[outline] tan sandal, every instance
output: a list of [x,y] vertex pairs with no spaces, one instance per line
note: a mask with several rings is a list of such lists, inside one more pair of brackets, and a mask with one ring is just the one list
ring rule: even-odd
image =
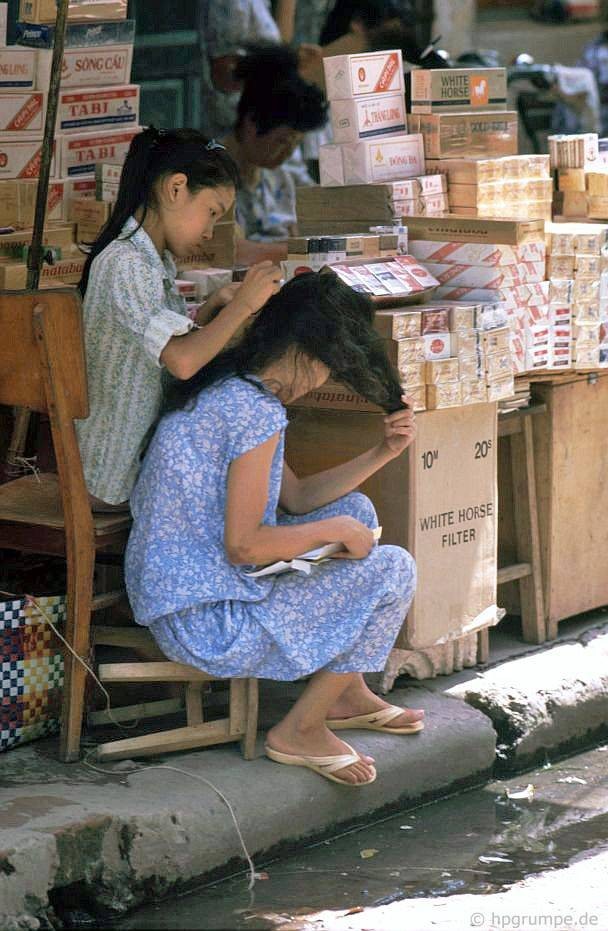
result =
[[344,719],[332,719],[325,722],[327,727],[333,730],[356,729],[366,729],[399,735],[417,733],[424,729],[424,724],[422,720],[398,727],[389,727],[389,723],[407,710],[400,707],[392,705],[377,711]]
[[372,766],[373,774],[371,778],[363,782],[348,782],[332,774],[348,766],[361,761],[361,757],[348,743],[344,742],[349,749],[350,753],[326,756],[312,756],[288,754],[277,751],[265,744],[265,752],[269,759],[281,764],[299,766],[308,768],[331,781],[349,787],[359,787],[368,785],[374,782],[377,776],[376,770]]

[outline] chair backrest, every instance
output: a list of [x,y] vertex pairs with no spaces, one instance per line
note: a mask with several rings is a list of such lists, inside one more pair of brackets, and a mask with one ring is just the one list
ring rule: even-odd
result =
[[48,398],[43,375],[43,362],[39,349],[34,325],[36,308],[40,308],[49,327],[49,339],[55,344],[49,349],[54,361],[54,378],[59,383],[67,405],[66,413],[73,418],[86,418],[88,414],[88,401],[81,304],[77,289],[13,292],[0,291],[0,404],[27,407],[40,412],[48,412]]
[[48,414],[59,476],[68,551],[77,551],[82,541],[90,541],[93,536],[93,521],[73,421],[87,417],[89,413],[81,302],[78,292],[73,289],[19,292],[0,292],[0,403],[28,408]]

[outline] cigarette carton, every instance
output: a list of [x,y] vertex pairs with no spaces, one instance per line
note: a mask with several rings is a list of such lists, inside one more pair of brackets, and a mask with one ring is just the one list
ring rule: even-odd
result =
[[423,336],[425,351],[425,359],[429,361],[448,359],[452,354],[451,333],[431,333]]
[[119,188],[122,171],[122,164],[116,163],[106,162],[96,163],[95,178],[95,196],[99,200],[111,203],[116,201]]
[[482,378],[483,372],[483,361],[481,353],[478,352],[472,355],[464,356],[458,355],[460,378],[462,382],[479,380],[485,387],[485,378]]
[[439,384],[458,381],[460,372],[458,358],[453,357],[440,360],[431,361],[427,361],[425,365],[425,379],[427,384]]
[[[27,179],[38,178],[39,174],[42,148],[42,134],[14,134],[7,134],[4,138],[0,138],[0,180],[13,179]],[[55,146],[55,152],[53,156],[51,167],[51,177],[57,177],[56,166],[57,162]]]
[[530,242],[536,242],[544,238],[544,222],[540,220],[488,219],[470,218],[453,215],[446,217],[420,217],[408,219],[408,228],[410,241],[421,239],[444,242],[462,242],[491,243],[517,246]]
[[500,380],[494,381],[487,385],[487,395],[489,403],[513,397],[515,394],[515,383],[513,375]]
[[370,95],[342,100],[336,100],[331,103],[331,122],[333,133],[334,143],[354,143],[362,140],[384,136],[405,134],[407,130],[404,96],[402,92],[388,94]]
[[139,122],[140,89],[138,85],[124,85],[119,87],[108,87],[85,90],[61,90],[58,103],[57,131],[63,133],[79,133],[101,128],[114,127],[121,125],[137,126]]
[[[104,87],[119,85],[126,85],[130,84],[133,53],[133,43],[108,46],[76,48],[65,49],[63,58],[61,84],[61,89],[74,88]],[[49,87],[52,56],[50,51],[40,49],[38,53],[38,87]]]
[[77,236],[77,241],[81,243],[91,243],[95,241],[99,233],[110,217],[111,211],[111,205],[88,197],[75,199],[71,202],[69,213],[71,221],[76,224]]
[[[37,191],[37,180],[7,180],[0,182],[0,226],[21,229],[31,227],[34,221],[34,217]],[[67,219],[65,212],[65,199],[66,193],[64,181],[50,181],[47,203],[46,221]]]
[[460,384],[461,388],[462,404],[464,405],[480,403],[485,403],[488,399],[488,391],[485,382],[477,378],[470,379],[461,379]]
[[601,172],[583,172],[583,175],[586,175],[586,190],[590,195],[604,197],[608,196],[608,171],[603,171]]
[[[24,251],[30,246],[34,230],[30,227],[15,232],[0,234],[0,257],[23,261]],[[74,249],[73,225],[64,223],[46,223],[43,232],[42,245],[55,247],[61,252],[70,254]]]
[[366,94],[378,94],[390,92],[404,92],[403,67],[401,50],[394,50],[361,54],[326,57],[323,62],[327,97],[330,101],[355,97]]
[[510,345],[510,339],[511,331],[509,327],[502,327],[482,332],[480,338],[483,349],[486,353],[508,353]]
[[0,47],[0,93],[16,91],[34,91],[37,87],[37,51],[12,46],[7,48]]
[[559,169],[557,173],[558,191],[563,192],[577,192],[584,193],[587,189],[587,174],[584,169]]
[[543,282],[545,276],[545,262],[524,262],[502,267],[447,264],[426,261],[425,265],[430,273],[443,285],[449,284],[477,288],[490,288],[494,289],[517,286],[523,284]]
[[456,69],[416,70],[412,72],[412,113],[451,113],[506,110],[507,99],[506,68],[491,68],[469,69]]
[[435,305],[421,305],[421,332],[423,336],[428,334],[437,333],[449,333],[449,309]]
[[514,111],[496,111],[491,113],[435,114],[412,114],[410,120],[410,130],[415,133],[422,133],[424,137],[424,153],[426,158],[431,159],[462,158],[465,154],[469,156],[497,155],[516,155],[518,148],[518,114]]
[[461,384],[457,381],[449,383],[427,385],[426,390],[426,405],[428,410],[433,410],[460,406],[462,402]]
[[415,177],[424,173],[424,152],[422,136],[418,134],[401,136],[379,141],[370,140],[352,144],[340,145],[328,145],[320,147],[320,170],[322,186],[335,186],[363,184],[399,180],[404,178]]
[[29,91],[23,92],[16,91],[0,93],[0,133],[43,133],[45,120],[47,97],[46,93]]
[[111,130],[73,134],[57,134],[58,153],[62,176],[71,177],[90,174],[95,176],[95,167],[98,162],[109,161],[120,162],[124,161],[132,140],[141,130],[140,126],[127,129]]
[[410,243],[410,253],[424,263],[433,262],[449,264],[494,267],[499,266],[509,266],[527,262],[544,262],[546,257],[546,246],[544,240],[527,243],[520,246],[509,246],[497,243],[475,243],[439,242],[424,240],[415,240]]
[[[78,48],[134,44],[135,35],[135,20],[129,20],[96,22],[98,21],[69,22],[65,32],[64,43],[65,48]],[[55,42],[55,27],[53,18],[53,23],[30,23],[20,22],[16,23],[17,44],[43,49],[53,49]]]
[[[68,20],[93,20],[98,21],[119,19],[125,19],[127,14],[127,0],[70,0],[68,7]],[[19,19],[25,22],[38,23],[55,23],[57,11],[55,0],[20,0],[19,11]]]
[[385,340],[384,344],[387,355],[392,364],[400,370],[404,367],[413,364],[425,362],[425,344],[422,337],[397,340]]
[[[55,282],[60,281],[65,284],[77,284],[81,278],[86,258],[78,252],[69,257],[62,258],[53,265],[43,264],[40,275],[40,286],[48,286]],[[11,290],[21,290],[26,287],[28,270],[26,263],[10,263],[0,264],[0,289]]]
[[196,296],[199,301],[205,300],[215,291],[231,283],[232,277],[232,271],[229,269],[206,268],[204,269],[195,269],[181,273],[183,279],[190,282],[194,283],[196,290]]
[[421,333],[421,313],[417,311],[410,311],[385,309],[376,311],[374,322],[375,329],[385,338],[396,340],[419,337]]
[[509,346],[506,351],[498,351],[485,354],[486,383],[502,380],[513,375],[513,363]]
[[428,160],[427,170],[434,171],[447,174],[451,184],[481,184],[509,180],[513,181],[518,180],[551,179],[550,157],[546,155],[517,155],[513,156],[489,158],[460,158],[434,159]]
[[[296,187],[297,213],[300,226],[315,223],[323,224],[329,221],[359,221],[363,218],[367,220],[365,230],[369,231],[370,225],[386,223],[394,226],[395,203],[399,201],[419,197],[421,193],[420,178],[411,178],[382,183],[339,186],[326,188],[315,185]],[[320,226],[311,235],[322,235]],[[350,228],[349,233],[358,232]],[[333,229],[334,234],[340,230]]]

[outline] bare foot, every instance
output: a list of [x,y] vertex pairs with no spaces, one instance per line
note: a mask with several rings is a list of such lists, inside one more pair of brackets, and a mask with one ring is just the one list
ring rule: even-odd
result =
[[[385,701],[370,690],[362,676],[359,676],[351,686],[345,690],[338,700],[329,710],[327,716],[328,720],[341,720],[382,710],[390,706],[390,703]],[[420,722],[424,719],[424,709],[404,709],[403,713],[393,719],[385,726],[387,730],[391,728],[400,728]]]
[[[310,756],[332,756],[350,753],[348,746],[323,725],[314,729],[298,730],[282,720],[266,734],[266,744],[272,749],[282,753]],[[359,761],[334,772],[333,775],[347,783],[351,784],[369,781],[374,773],[374,758],[364,755],[360,755]]]

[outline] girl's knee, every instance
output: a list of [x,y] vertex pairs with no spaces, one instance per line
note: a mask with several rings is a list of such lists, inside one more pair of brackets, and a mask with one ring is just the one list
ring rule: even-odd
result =
[[358,520],[370,528],[374,528],[378,526],[378,518],[374,506],[369,498],[365,495],[359,492],[352,492],[344,497],[342,501],[344,505],[344,513]]
[[388,564],[386,567],[386,577],[390,579],[392,584],[402,594],[409,594],[412,598],[416,587],[417,570],[415,560],[409,552],[400,546],[390,546],[380,547]]

